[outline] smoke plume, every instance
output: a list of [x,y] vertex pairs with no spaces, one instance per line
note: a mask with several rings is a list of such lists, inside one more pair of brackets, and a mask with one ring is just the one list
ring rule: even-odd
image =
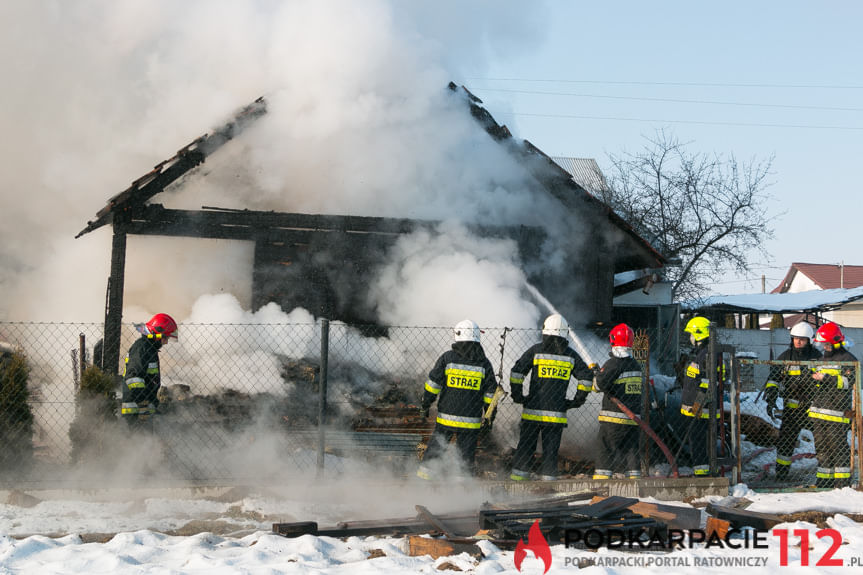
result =
[[[72,240],[107,200],[180,147],[226,119],[234,110],[261,95],[268,97],[270,113],[248,134],[220,150],[178,189],[155,198],[170,207],[201,208],[201,204],[314,213],[354,214],[506,224],[532,204],[531,180],[470,118],[466,107],[445,88],[448,81],[484,70],[490,58],[512,57],[539,41],[543,10],[534,3],[527,12],[514,2],[439,2],[261,1],[193,0],[181,2],[96,1],[84,3],[47,2],[5,3],[0,9],[0,44],[6,77],[1,119],[6,132],[0,150],[7,163],[0,189],[4,224],[0,232],[0,319],[63,321],[101,320],[110,251],[110,226]],[[168,310],[185,319],[200,294],[233,292],[248,308],[249,248],[238,243],[130,238],[126,291],[127,322],[130,310]],[[411,321],[409,310],[389,310],[383,315]]]

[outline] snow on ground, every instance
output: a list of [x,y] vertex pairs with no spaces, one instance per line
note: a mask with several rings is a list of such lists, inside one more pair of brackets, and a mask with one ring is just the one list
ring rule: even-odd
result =
[[[277,495],[254,495],[236,490],[214,499],[170,499],[150,498],[126,502],[99,502],[71,499],[28,501],[28,506],[0,504],[0,573],[134,573],[205,573],[214,575],[244,573],[360,574],[429,573],[455,568],[473,574],[517,573],[513,551],[501,550],[487,540],[478,544],[484,556],[479,560],[465,554],[437,559],[408,556],[404,537],[352,537],[344,540],[306,535],[292,540],[270,533],[271,522],[317,520],[322,525],[331,525],[342,519],[412,516],[398,500],[423,501],[439,514],[482,501],[483,493],[468,486],[456,490],[437,489],[421,494],[414,483],[407,487],[381,486],[377,489],[359,485],[326,498],[327,489],[308,490],[290,489]],[[572,571],[580,561],[594,561],[594,566],[583,565],[587,574],[648,573],[726,573],[733,568],[770,573],[799,573],[802,558],[796,537],[792,535],[787,567],[780,566],[781,548],[777,535],[764,534],[766,549],[685,548],[668,553],[635,553],[605,548],[594,551],[552,545],[550,574]],[[851,561],[863,562],[863,526],[840,513],[854,514],[863,513],[863,494],[849,488],[815,493],[759,493],[739,484],[728,497],[709,497],[695,503],[729,504],[742,496],[751,501],[748,510],[781,514],[808,510],[839,512],[828,521],[828,527],[838,530],[844,542],[833,556],[845,562],[843,567],[812,567],[812,572],[852,573]],[[807,531],[810,539],[809,562],[813,565],[830,549],[830,538],[818,538],[816,525],[798,520],[776,528]],[[544,564],[529,552],[521,566],[521,574],[543,574]],[[186,536],[166,534],[185,527],[204,531]],[[736,536],[731,542],[743,545],[743,536]],[[217,526],[221,534],[206,529]],[[682,502],[662,502],[667,504],[688,505]]]

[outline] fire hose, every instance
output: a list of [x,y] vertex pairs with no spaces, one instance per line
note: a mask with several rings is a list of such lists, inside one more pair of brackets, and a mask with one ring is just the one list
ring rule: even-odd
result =
[[612,400],[622,412],[626,414],[631,419],[636,422],[641,429],[653,440],[663,453],[671,466],[671,477],[675,478],[679,477],[676,461],[669,449],[650,426],[648,425],[616,397],[610,396]]

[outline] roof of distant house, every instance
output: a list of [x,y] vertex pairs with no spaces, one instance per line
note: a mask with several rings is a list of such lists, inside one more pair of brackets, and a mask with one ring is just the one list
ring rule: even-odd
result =
[[854,265],[824,264],[803,263],[795,262],[790,267],[782,282],[771,293],[785,293],[790,287],[797,273],[801,273],[809,278],[821,289],[853,288],[863,286],[863,266]]

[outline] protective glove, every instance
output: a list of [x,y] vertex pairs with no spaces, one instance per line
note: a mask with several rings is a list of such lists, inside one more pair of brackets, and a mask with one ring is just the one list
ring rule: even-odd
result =
[[428,419],[428,418],[430,411],[430,407],[425,406],[421,406],[419,410],[420,415],[423,419],[424,420]]
[[773,386],[766,388],[764,395],[768,415],[772,418],[775,418],[774,414],[777,408],[778,390],[776,387]]
[[586,399],[586,395],[579,394],[571,400],[567,400],[565,406],[566,410],[581,407],[585,403]]
[[511,396],[514,403],[519,404],[523,404],[525,400],[521,390],[521,386],[513,386]]

